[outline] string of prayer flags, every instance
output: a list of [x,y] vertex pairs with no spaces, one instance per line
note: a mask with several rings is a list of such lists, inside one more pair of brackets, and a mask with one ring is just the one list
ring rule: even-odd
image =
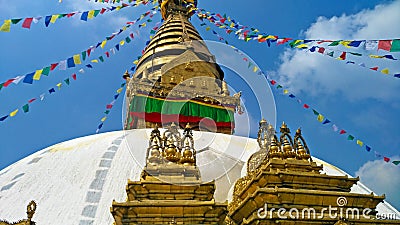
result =
[[337,53],[334,51],[329,52],[327,53],[325,48],[317,46],[313,46],[313,47],[305,49],[307,52],[316,53],[316,52],[321,54],[324,55],[328,56],[332,58],[336,58],[333,56],[336,54],[340,54],[337,59],[342,60],[346,62],[346,64],[350,64],[357,65],[364,68],[369,69],[374,71],[379,72],[385,75],[389,75],[394,77],[396,78],[400,78],[400,72],[398,73],[391,73],[391,71],[387,68],[381,68],[377,66],[369,67],[366,66],[365,63],[357,63],[354,61],[349,61],[351,60],[345,61],[346,57],[346,52],[341,52]]
[[[363,47],[367,50],[383,50],[391,52],[400,52],[400,39],[382,40],[295,40],[291,38],[283,37],[279,37],[276,35],[265,34],[261,33],[258,29],[254,28],[247,29],[249,27],[241,25],[241,24],[230,17],[228,17],[224,13],[224,17],[218,17],[219,14],[209,12],[203,9],[196,10],[198,18],[201,20],[206,19],[213,24],[219,28],[225,29],[227,34],[233,33],[240,39],[245,41],[256,40],[261,43],[265,42],[270,46],[271,42],[275,42],[279,45],[287,43],[292,47],[302,48],[306,47],[306,43],[311,42],[316,42],[319,44],[325,43],[329,43],[328,47],[329,46],[337,46],[341,45],[347,48],[359,48]],[[209,26],[206,30],[210,30]]]
[[[332,130],[340,135],[344,135],[348,132],[343,129],[339,129],[339,127],[330,120],[320,113],[315,109],[310,107],[310,105],[305,103],[300,99],[293,94],[291,94],[289,90],[283,87],[282,85],[278,84],[276,80],[274,80],[268,75],[262,71],[261,70],[257,72],[253,70],[254,73],[265,76],[268,81],[271,85],[276,87],[276,91],[282,89],[282,94],[287,96],[293,99],[296,99],[298,103],[300,103],[305,110],[311,109],[311,111],[318,121],[323,125],[333,124],[332,125]],[[355,141],[356,144],[360,147],[365,147],[366,152],[370,152],[372,148],[361,140],[350,134],[346,137],[348,141]],[[239,51],[239,50],[232,46],[231,46],[234,51],[242,56],[244,56],[244,54]],[[392,160],[388,157],[384,157],[384,161],[389,163]],[[392,161],[392,162],[395,166],[400,165],[400,161]],[[377,158],[383,157],[382,156],[382,154],[376,151],[373,151],[376,153],[375,156],[381,156]],[[243,60],[246,63],[248,63],[248,58],[244,57]]]
[[42,16],[22,18],[6,19],[0,27],[0,32],[10,32],[11,29],[11,25],[17,25],[21,21],[23,21],[21,25],[22,28],[31,29],[32,22],[36,23],[40,21],[40,20],[44,18],[44,23],[47,28],[50,24],[54,24],[58,19],[65,18],[70,18],[80,15],[80,20],[87,21],[105,13],[106,12],[110,12],[115,10],[119,10],[123,8],[130,7],[136,7],[140,5],[147,5],[149,1],[143,0],[139,1],[135,1],[134,3],[128,4],[124,3],[118,6],[112,6],[95,10],[79,11],[67,13],[55,14],[46,16]]
[[[43,68],[27,74],[22,76],[17,76],[13,78],[9,79],[2,83],[0,83],[0,90],[9,86],[11,83],[18,84],[22,81],[22,83],[29,84],[33,84],[34,81],[39,81],[43,75],[47,76],[54,70],[58,67],[59,70],[64,70],[76,67],[76,65],[82,64],[82,62],[88,59],[93,51],[104,42],[103,49],[106,42],[102,41],[97,44],[97,47],[92,46],[85,50],[80,53],[74,55],[58,62],[50,64],[50,65]],[[118,31],[113,33],[109,36],[104,39],[106,40],[111,40],[120,34],[136,23],[132,23],[125,26]],[[135,21],[139,21],[149,15],[153,15],[158,12],[153,8],[143,14]],[[98,57],[100,58],[90,61],[94,63],[98,63],[98,59],[99,61],[104,62],[103,56]],[[129,36],[124,38],[123,41],[130,37],[134,37],[133,33],[130,33]],[[87,64],[86,67],[89,68],[93,68],[92,64]],[[115,47],[119,52],[120,45]],[[109,56],[106,52],[106,56],[109,57]],[[115,52],[114,48],[113,50],[114,54]]]
[[117,94],[115,94],[113,99],[110,103],[106,105],[106,111],[104,113],[105,115],[100,119],[101,123],[98,126],[96,130],[96,133],[99,133],[100,129],[103,127],[104,123],[107,119],[110,112],[110,111],[114,105],[116,101],[120,95],[120,94],[123,90],[126,84],[125,82],[120,85],[120,87],[116,91]]

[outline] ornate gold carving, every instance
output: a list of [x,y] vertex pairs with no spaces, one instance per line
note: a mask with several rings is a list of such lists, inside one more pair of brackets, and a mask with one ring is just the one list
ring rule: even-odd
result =
[[21,220],[17,222],[13,222],[13,223],[3,220],[0,220],[0,225],[33,225],[37,224],[33,221],[32,220],[33,215],[35,214],[36,208],[36,202],[32,200],[32,202],[31,200],[27,206],[27,212],[26,210],[27,215],[27,219]]

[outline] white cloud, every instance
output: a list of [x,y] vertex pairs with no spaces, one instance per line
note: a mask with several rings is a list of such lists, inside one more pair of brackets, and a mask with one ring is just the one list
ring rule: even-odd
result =
[[[272,74],[279,74],[281,83],[288,87],[295,92],[305,92],[312,95],[331,94],[342,94],[350,100],[370,99],[374,99],[389,102],[399,98],[392,93],[397,93],[400,87],[400,80],[391,76],[386,76],[380,73],[355,65],[347,65],[342,61],[336,60],[318,53],[312,53],[291,49],[287,49],[280,57],[281,63],[280,67]],[[400,28],[397,21],[400,21],[400,14],[397,12],[400,7],[400,0],[387,5],[380,5],[371,10],[365,10],[353,15],[345,15],[330,18],[320,17],[306,31],[302,32],[306,39],[320,39],[351,40],[370,39],[397,38],[400,33]],[[391,72],[400,72],[400,65],[395,61],[380,59],[370,59],[367,57],[352,57],[348,55],[348,58],[359,63],[364,62],[368,67],[378,66],[382,69],[388,67]],[[364,54],[389,54],[380,50],[379,52],[360,52]],[[346,50],[357,52],[364,51],[360,48],[352,48]],[[394,54],[396,58],[400,58],[400,54]]]
[[[360,177],[360,181],[369,188],[373,190],[377,195],[385,194],[388,202],[397,208],[400,208],[400,197],[399,193],[400,179],[400,168],[391,163],[387,163],[382,160],[377,160],[373,161],[369,161],[359,168],[355,175]],[[399,155],[391,158],[393,160],[398,160],[400,159]]]

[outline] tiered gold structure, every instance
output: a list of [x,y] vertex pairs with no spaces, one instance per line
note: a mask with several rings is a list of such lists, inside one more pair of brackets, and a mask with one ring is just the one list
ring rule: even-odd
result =
[[177,125],[173,124],[164,132],[163,137],[157,127],[152,131],[147,152],[147,164],[142,173],[141,180],[136,182],[129,180],[126,190],[128,198],[126,202],[122,203],[113,202],[111,212],[115,220],[115,225],[152,224],[223,224],[226,216],[226,210],[227,204],[221,203],[216,203],[214,199],[215,183],[211,182],[205,184],[201,183],[200,173],[196,164],[196,153],[191,129],[187,126],[183,133],[183,139],[176,126]]
[[[138,62],[135,73],[131,75],[127,71],[124,76],[128,81],[127,89],[128,115],[125,125],[125,129],[146,128],[153,128],[157,125],[161,126],[174,122],[182,128],[189,122],[193,129],[232,134],[234,127],[233,113],[240,108],[240,95],[231,96],[224,80],[224,74],[214,57],[209,51],[198,32],[189,21],[194,5],[194,0],[160,0],[161,10],[165,21],[150,42]],[[171,114],[171,112],[164,112],[146,107],[139,109],[135,106],[143,95],[161,101],[171,100],[173,102],[192,101],[198,106],[205,106],[211,109],[223,109],[219,113],[226,114],[224,120],[218,121],[221,117],[214,112],[207,116],[203,112],[199,112],[194,115],[189,115],[182,112],[174,112],[175,118],[171,115],[160,118],[160,114]],[[199,123],[205,117],[216,122],[216,127],[211,123]]]
[[[284,224],[288,225],[341,224],[400,224],[400,220],[376,220],[376,206],[386,197],[369,194],[350,193],[351,187],[357,183],[360,178],[350,178],[346,176],[332,176],[321,173],[323,167],[313,162],[307,145],[299,128],[292,138],[289,129],[284,122],[280,129],[281,134],[278,138],[273,127],[263,119],[260,123],[258,138],[260,150],[251,156],[248,162],[247,175],[236,182],[232,201],[229,203],[228,224]],[[363,212],[368,212],[364,218]]]

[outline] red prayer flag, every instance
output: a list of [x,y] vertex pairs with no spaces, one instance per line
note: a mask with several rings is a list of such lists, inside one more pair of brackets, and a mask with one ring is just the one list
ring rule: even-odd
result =
[[346,52],[342,52],[342,53],[339,57],[340,59],[345,60],[346,58]]
[[72,77],[75,81],[77,76],[76,75],[76,74],[73,74]]
[[132,33],[130,33],[130,36],[133,40],[134,38],[134,34]]
[[384,157],[384,161],[386,162],[390,162],[390,158],[386,157]]
[[270,82],[273,86],[274,84],[275,86],[276,82],[275,80],[271,80]]
[[321,46],[318,50],[319,53],[323,54],[325,50],[326,49],[322,47]]
[[392,40],[380,40],[378,43],[378,50],[381,49],[388,51],[390,51],[391,47],[392,43],[391,45]]
[[3,87],[6,87],[14,81],[15,79],[14,78],[12,79],[7,80],[4,84],[3,82]]
[[378,67],[373,67],[369,69],[377,71],[378,69]]
[[307,109],[309,108],[309,105],[305,104],[302,106]]
[[109,57],[110,56],[109,52],[105,52],[106,56]]
[[107,11],[106,10],[105,8],[102,8],[100,12],[100,14],[102,14]]
[[110,109],[114,106],[112,104],[108,104],[107,106],[106,104],[106,109]]
[[31,103],[37,99],[35,98],[31,99],[27,102],[30,103]]
[[50,70],[52,71],[57,67],[58,63],[53,63],[55,64],[51,64]]
[[33,21],[33,18],[26,18],[23,23],[22,26],[24,28],[30,29],[32,21]]
[[341,130],[340,133],[341,134],[345,134],[347,132],[345,130]]
[[91,48],[87,49],[87,55],[90,56],[91,50]]

